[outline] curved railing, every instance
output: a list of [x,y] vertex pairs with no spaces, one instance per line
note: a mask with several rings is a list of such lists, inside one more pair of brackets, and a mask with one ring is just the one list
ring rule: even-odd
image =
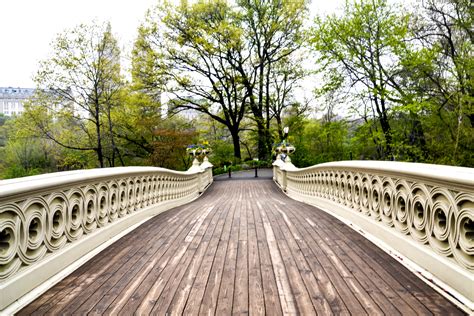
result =
[[132,226],[163,211],[188,202],[197,197],[212,181],[212,168],[202,168],[194,166],[187,172],[179,172],[161,168],[145,167],[130,167],[73,171],[0,181],[0,311],[23,295],[106,241]]
[[363,229],[408,258],[446,284],[463,296],[462,300],[472,309],[474,298],[474,169],[457,167],[412,163],[367,161],[347,161],[327,163],[301,169],[296,168],[291,164],[277,160],[274,164],[274,179],[290,197],[319,206]]

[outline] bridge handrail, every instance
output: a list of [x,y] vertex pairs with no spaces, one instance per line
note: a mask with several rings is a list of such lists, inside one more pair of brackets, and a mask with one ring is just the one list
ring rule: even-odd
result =
[[472,309],[474,304],[474,169],[470,168],[413,163],[378,161],[345,161],[326,163],[299,169],[290,163],[277,160],[274,164],[274,179],[290,197],[318,206],[356,225],[394,249],[430,273],[460,294],[463,301]]
[[62,172],[0,181],[0,312],[19,298],[97,247],[132,226],[148,218],[173,207],[184,204],[199,196],[212,181],[212,168],[208,167],[201,168],[197,165],[185,172],[153,167],[127,167],[96,169]]
[[162,172],[171,175],[181,176],[188,174],[188,172],[178,171],[156,167],[117,167],[111,168],[92,169],[69,171],[52,173],[5,180],[0,180],[0,201],[13,195],[20,194],[25,192],[25,185],[30,193],[33,191],[45,191],[52,188],[61,187],[71,185],[80,184],[89,181],[93,182],[101,179],[114,178],[125,176],[141,175],[149,173],[153,173]]

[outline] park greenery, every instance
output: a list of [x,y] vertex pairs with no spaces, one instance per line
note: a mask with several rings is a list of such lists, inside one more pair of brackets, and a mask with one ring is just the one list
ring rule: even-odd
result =
[[[474,167],[474,59],[473,8],[470,0],[423,0],[420,5],[407,8],[388,0],[348,0],[336,15],[318,15],[310,21],[310,2],[303,0],[208,0],[182,1],[178,4],[161,2],[147,13],[128,56],[131,60],[130,70],[123,66],[123,53],[109,23],[83,24],[59,34],[51,46],[51,57],[41,62],[36,75],[37,91],[21,116],[0,117],[0,177],[8,178],[73,169],[135,165],[150,165],[182,170],[190,167],[193,158],[185,152],[188,145],[208,142],[213,151],[209,159],[220,171],[225,166],[269,166],[274,156],[274,146],[284,138],[283,127],[289,126],[288,140],[297,148],[291,162],[300,167],[329,161],[359,159],[407,161]],[[311,98],[303,96],[309,90]]]

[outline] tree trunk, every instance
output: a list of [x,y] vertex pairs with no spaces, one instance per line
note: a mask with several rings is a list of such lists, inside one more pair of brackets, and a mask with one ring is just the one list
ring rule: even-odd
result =
[[270,159],[270,155],[272,148],[272,136],[270,132],[270,83],[271,67],[271,63],[268,63],[266,76],[265,91],[266,96],[265,99],[266,122],[265,129],[265,144],[266,148],[265,153],[265,160],[266,160]]
[[[260,114],[260,117],[255,117],[257,124],[258,145],[258,156],[259,160],[265,160],[266,158],[267,151],[266,150],[266,136],[265,125],[263,121],[263,118]],[[257,115],[258,114],[254,113],[255,116],[257,116]]]
[[103,154],[102,143],[100,127],[99,112],[97,107],[96,110],[96,119],[95,126],[96,124],[97,143],[97,148],[96,150],[100,168],[104,168],[104,158]]
[[390,157],[390,160],[393,160],[392,151],[392,141],[391,128],[387,117],[384,113],[379,119],[383,133],[384,133],[385,141],[385,152],[384,157]]
[[230,128],[229,129],[231,133],[234,149],[234,157],[240,161],[241,159],[240,139],[239,134],[239,130],[235,130]]
[[277,130],[279,138],[279,140],[282,140],[283,138],[283,130],[281,116],[279,114],[275,115],[275,116],[277,123]]
[[418,115],[418,114],[414,113],[410,113],[410,115],[413,121],[413,123],[410,135],[410,145],[415,146],[420,148],[422,152],[423,158],[426,157],[426,151],[427,153],[426,145],[426,141],[422,124]]
[[392,149],[392,141],[391,128],[389,122],[385,105],[385,99],[374,94],[374,101],[379,121],[384,135],[385,141],[385,152],[382,158],[390,157],[390,160],[393,160]]

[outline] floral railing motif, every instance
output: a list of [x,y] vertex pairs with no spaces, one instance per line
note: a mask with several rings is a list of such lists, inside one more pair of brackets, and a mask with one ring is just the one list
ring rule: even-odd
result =
[[[81,240],[98,234],[106,228],[136,215],[139,220],[157,213],[154,209],[161,208],[160,211],[188,202],[199,195],[212,181],[212,169],[206,168],[198,172],[179,172],[160,168],[142,167],[127,167],[123,168],[100,169],[66,172],[4,181],[0,181],[0,293],[2,289],[2,283],[7,284],[10,280],[39,263],[50,259],[63,249],[73,246]],[[0,311],[9,303],[1,302]]]
[[[462,268],[468,277],[465,295],[472,301],[474,296],[474,235],[474,169],[466,168],[409,163],[356,161],[328,163],[302,169],[296,168],[292,165],[277,161],[274,165],[274,179],[291,197],[314,204],[331,203],[330,207],[340,205],[342,211],[338,213],[344,216],[350,213],[356,213],[374,225],[382,225],[399,234],[409,237],[425,249],[433,252]],[[430,271],[430,267],[424,267],[422,262],[416,263]]]

